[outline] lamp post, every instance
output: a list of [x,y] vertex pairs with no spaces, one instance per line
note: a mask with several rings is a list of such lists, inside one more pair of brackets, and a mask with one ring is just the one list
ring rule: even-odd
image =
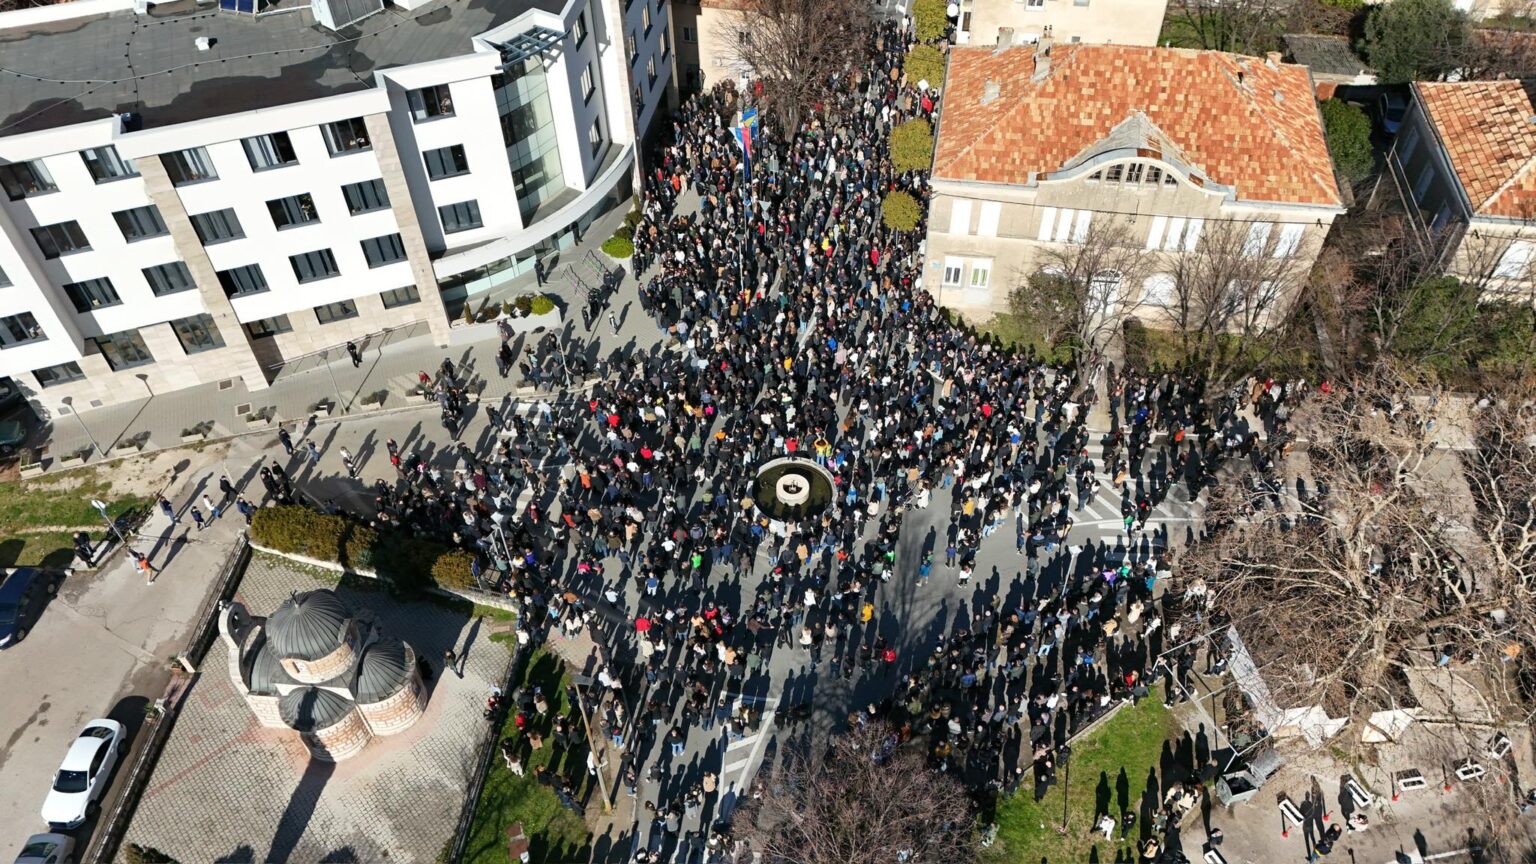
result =
[[321,350],[322,360],[331,382],[336,396],[336,406],[345,414],[347,406],[343,404],[341,394],[329,361],[329,348]]
[[94,437],[84,422],[79,412],[72,407],[74,399],[70,396],[66,396],[61,399],[63,405],[70,408],[73,415],[74,415],[89,439],[94,453],[101,456],[101,450]]
[[106,503],[98,499],[92,499],[90,503],[99,513],[107,525],[112,534],[116,535],[121,545],[125,547],[127,546],[126,540],[114,521],[108,516]]

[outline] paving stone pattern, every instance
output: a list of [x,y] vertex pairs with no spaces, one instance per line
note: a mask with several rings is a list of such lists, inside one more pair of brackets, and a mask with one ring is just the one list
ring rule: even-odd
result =
[[[386,594],[343,586],[335,589],[351,606],[372,608],[387,632],[412,643],[436,671],[426,714],[412,729],[393,737],[376,739],[363,753],[339,765],[311,761],[296,734],[259,726],[227,677],[227,650],[220,639],[208,655],[127,834],[127,841],[152,846],[184,862],[432,862],[452,835],[485,725],[480,711],[494,681],[499,680],[510,657],[502,645],[489,640],[489,625],[434,604],[397,602]],[[257,615],[269,614],[293,591],[336,586],[270,556],[256,555],[244,575],[237,597]],[[470,642],[462,680],[440,668],[445,648],[461,649]]]

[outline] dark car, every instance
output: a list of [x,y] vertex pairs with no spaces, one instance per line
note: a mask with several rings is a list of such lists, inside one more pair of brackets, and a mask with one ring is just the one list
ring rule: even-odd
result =
[[7,647],[20,641],[25,637],[42,605],[45,597],[57,593],[61,577],[36,568],[17,568],[0,585],[0,647]]

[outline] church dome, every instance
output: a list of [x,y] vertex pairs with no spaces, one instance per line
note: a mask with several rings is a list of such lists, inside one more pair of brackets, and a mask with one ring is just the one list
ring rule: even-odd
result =
[[279,701],[280,716],[285,724],[299,732],[314,732],[330,728],[348,716],[354,709],[353,703],[334,692],[313,687],[305,687],[291,691]]
[[312,661],[328,656],[343,643],[351,613],[345,603],[330,590],[320,589],[302,593],[296,593],[283,603],[276,612],[266,620],[267,642],[280,658]]
[[352,688],[353,697],[360,703],[368,704],[380,702],[399,692],[409,682],[415,660],[414,654],[406,644],[395,638],[382,638],[371,644],[363,653]]

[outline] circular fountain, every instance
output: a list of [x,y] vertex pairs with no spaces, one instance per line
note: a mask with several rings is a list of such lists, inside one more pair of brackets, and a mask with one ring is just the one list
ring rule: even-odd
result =
[[798,521],[819,516],[832,504],[835,487],[832,474],[812,460],[796,457],[782,457],[768,462],[760,467],[754,484],[752,499],[758,510],[769,518],[784,521]]

